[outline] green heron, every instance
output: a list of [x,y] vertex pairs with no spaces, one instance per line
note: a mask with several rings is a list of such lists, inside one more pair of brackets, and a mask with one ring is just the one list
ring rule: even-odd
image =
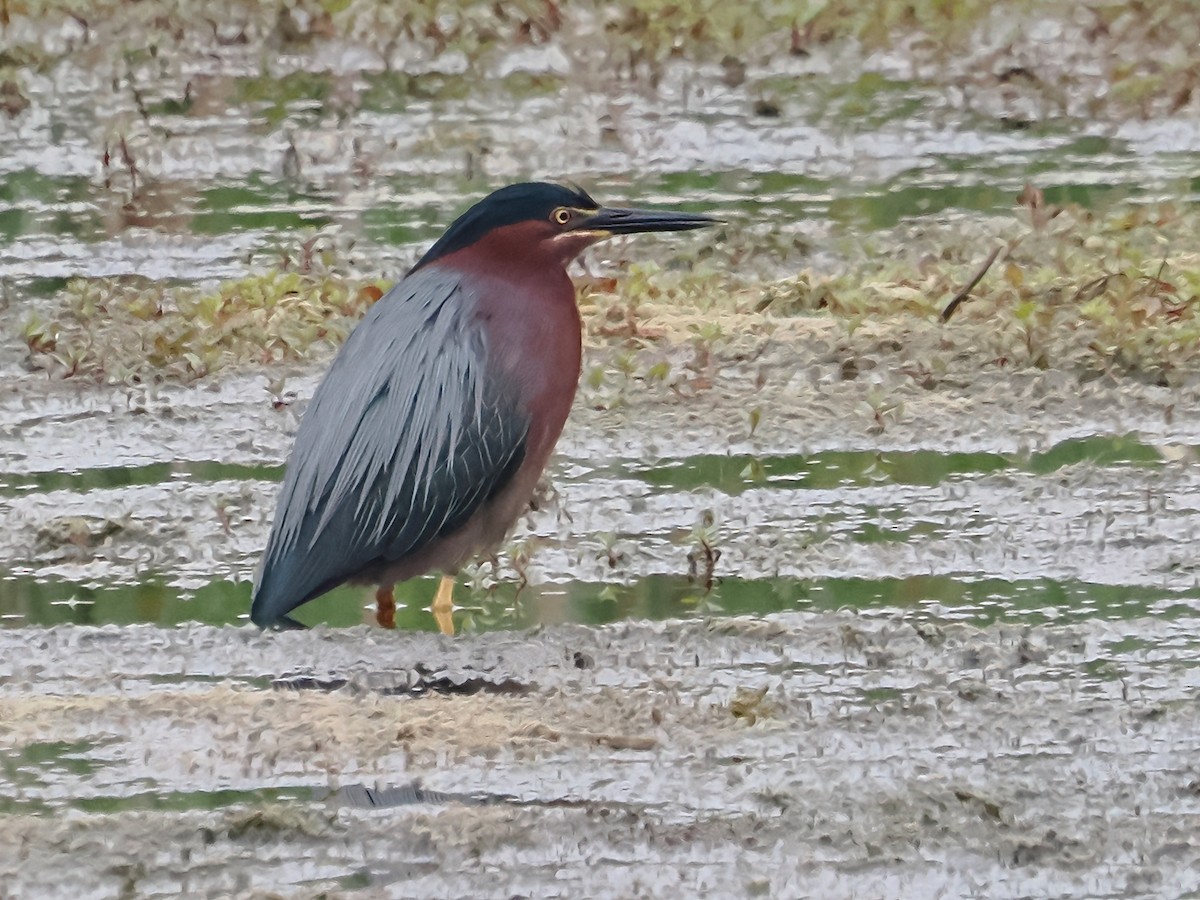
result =
[[701,228],[718,220],[681,212],[601,207],[582,190],[546,183],[523,183],[499,189],[462,214],[398,284],[375,303],[344,344],[317,389],[300,425],[279,496],[274,523],[253,592],[251,620],[261,627],[297,627],[289,612],[345,582],[375,584],[378,623],[394,628],[393,584],[433,571],[444,573],[431,609],[446,631],[455,573],[469,559],[498,545],[525,510],[567,418],[581,368],[581,321],[566,266],[589,245],[612,235]]

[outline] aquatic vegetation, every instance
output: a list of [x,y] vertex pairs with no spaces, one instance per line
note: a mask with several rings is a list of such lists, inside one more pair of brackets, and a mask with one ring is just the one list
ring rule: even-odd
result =
[[[1080,119],[1171,116],[1200,102],[1192,53],[1200,34],[1191,0],[1136,4],[961,0],[729,4],[634,0],[394,5],[372,0],[321,0],[305,4],[226,0],[219,17],[197,14],[196,0],[23,0],[5,5],[14,42],[0,54],[0,109],[24,70],[47,72],[60,59],[85,60],[134,101],[95,130],[114,223],[120,227],[184,228],[159,160],[188,151],[178,117],[200,118],[237,107],[275,138],[286,150],[253,163],[289,186],[311,170],[316,192],[341,175],[366,185],[384,148],[334,143],[328,157],[350,161],[312,166],[292,128],[359,110],[393,111],[409,103],[461,97],[481,82],[513,96],[548,93],[603,72],[653,82],[675,61],[711,64],[692,68],[743,92],[765,114],[792,116],[797,92],[820,93],[805,115],[876,126],[919,117],[930,85],[957,85],[938,94],[953,111],[990,116],[989,128],[1077,128]],[[622,345],[615,372],[591,367],[589,381],[605,406],[620,406],[629,380],[677,391],[706,389],[712,356],[769,338],[780,321],[816,315],[838,320],[851,338],[867,322],[932,323],[994,249],[998,256],[945,331],[946,341],[972,341],[989,362],[1169,379],[1191,367],[1200,331],[1194,313],[1198,264],[1187,243],[1200,221],[1191,206],[1128,206],[1095,213],[1067,203],[1052,217],[1020,206],[1020,218],[958,217],[956,206],[990,211],[1000,188],[967,185],[968,201],[913,191],[862,234],[844,225],[875,197],[829,201],[835,232],[818,266],[796,232],[762,221],[693,243],[692,256],[623,264],[581,283],[580,296],[589,341]],[[83,375],[101,380],[194,379],[226,368],[300,359],[338,342],[378,292],[376,286],[336,272],[291,272],[286,266],[212,289],[108,279],[75,279],[25,324],[30,364],[59,376]],[[448,141],[465,154],[467,179],[474,181],[489,149],[485,130],[433,130],[406,149],[419,155],[443,156]],[[251,214],[215,211],[237,204],[236,187],[210,187],[189,227],[208,234],[252,224]],[[817,77],[789,63],[835,43],[856,61],[831,78]],[[294,188],[272,188],[279,205],[260,221],[273,226],[310,224],[314,217],[294,212]],[[506,73],[498,63],[518,49],[554,44],[563,55]],[[56,233],[99,232],[99,213],[74,211],[44,229]],[[194,75],[195,55],[262,60],[228,73]],[[379,227],[368,209],[369,237],[401,243],[418,239],[411,222]],[[654,346],[689,344],[696,354],[690,367],[666,360]],[[369,51],[342,71],[329,63],[338,42]],[[937,381],[941,360],[931,359],[924,380]],[[848,379],[859,371],[852,353],[843,361]],[[158,190],[168,211],[146,210]],[[7,234],[18,229],[16,213],[0,224]],[[897,50],[885,66],[875,48]],[[1112,140],[1088,133],[1075,144]],[[969,325],[989,325],[980,340]],[[1016,101],[1040,97],[1028,110]]]
[[297,104],[304,103],[319,109],[325,102],[332,90],[332,77],[326,73],[297,71],[282,76],[260,75],[243,77],[237,80],[234,98],[237,102],[261,109],[264,118],[270,125],[276,125],[283,121]]
[[[1097,212],[1074,204],[1050,205],[1035,188],[1027,188],[1011,217],[914,219],[892,228],[860,236],[850,233],[841,241],[842,267],[824,272],[808,268],[784,278],[754,281],[720,273],[738,271],[731,259],[742,252],[736,240],[727,248],[703,247],[704,263],[693,271],[631,266],[627,277],[611,284],[589,281],[583,306],[593,339],[618,337],[641,344],[691,333],[703,347],[721,344],[725,335],[769,335],[777,323],[797,317],[830,317],[842,323],[851,338],[862,325],[888,323],[899,341],[919,322],[937,324],[951,299],[975,277],[991,252],[996,255],[953,318],[942,326],[947,347],[973,348],[982,362],[1018,367],[1058,368],[1093,374],[1127,374],[1160,381],[1200,368],[1200,257],[1192,237],[1200,230],[1200,208],[1190,204],[1122,204]],[[636,315],[636,328],[624,324]]]
[[[841,322],[849,339],[866,323],[891,327],[898,342],[919,323],[937,325],[952,298],[979,275],[965,300],[942,329],[944,342],[978,354],[980,364],[1063,369],[1096,374],[1127,374],[1160,382],[1197,369],[1200,358],[1200,255],[1190,239],[1200,228],[1200,210],[1189,204],[1121,204],[1104,211],[1050,204],[1032,188],[1010,217],[913,219],[887,230],[843,237],[839,268],[807,268],[780,279],[739,276],[740,239],[716,237],[693,244],[693,260],[675,255],[648,262],[615,261],[613,274],[579,280],[580,306],[589,343],[615,348],[602,366],[589,366],[584,384],[598,406],[620,406],[626,386],[696,392],[709,387],[713,356],[768,339],[783,322],[816,316]],[[232,366],[269,365],[310,358],[337,346],[385,286],[364,280],[303,253],[296,262],[207,289],[130,279],[75,279],[59,294],[58,305],[34,315],[24,325],[30,365],[60,377],[83,376],[103,381],[192,380]],[[657,347],[692,347],[692,361],[671,363]],[[924,379],[935,384],[945,364],[930,358]],[[842,361],[844,378],[857,376],[859,365],[852,352]]]
[[[998,244],[1003,245],[994,266],[980,280],[959,315],[992,325],[989,347],[999,364],[1074,369],[1106,374],[1135,374],[1155,380],[1171,379],[1173,373],[1196,369],[1196,352],[1200,347],[1200,321],[1196,313],[1200,295],[1200,257],[1190,239],[1200,225],[1200,209],[1167,203],[1150,206],[1129,203],[1100,214],[1074,205],[1047,207],[1035,190],[1031,205],[1020,207],[1017,221],[997,223],[990,243],[955,241],[948,224],[890,250],[887,263],[871,270],[846,273],[824,281],[819,305],[836,315],[853,319],[905,313],[927,318],[937,317],[951,296],[978,271],[979,262]],[[812,275],[797,280],[797,298],[811,309]],[[953,340],[953,320],[946,326],[947,338]]]
[[358,282],[319,267],[300,271],[278,268],[206,289],[127,279],[74,279],[64,288],[56,314],[31,316],[23,326],[30,367],[43,369],[55,377],[82,376],[109,383],[143,383],[165,379],[190,381],[232,366],[296,361],[339,344],[362,314],[383,293],[379,284]]

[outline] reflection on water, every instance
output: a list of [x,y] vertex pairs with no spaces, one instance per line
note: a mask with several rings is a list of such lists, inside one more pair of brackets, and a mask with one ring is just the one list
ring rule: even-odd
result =
[[1099,436],[1062,441],[1049,450],[1013,457],[992,453],[946,453],[930,450],[902,451],[830,451],[804,455],[778,456],[722,455],[697,456],[677,461],[667,461],[651,466],[632,466],[628,472],[657,487],[685,490],[708,486],[733,494],[760,483],[772,487],[824,489],[875,484],[934,486],[950,478],[976,476],[1013,467],[1042,475],[1085,460],[1102,466],[1122,463],[1152,465],[1164,462],[1158,448],[1141,443],[1135,435],[1119,436]]
[[[198,810],[218,810],[244,805],[255,809],[269,803],[312,802],[321,792],[305,786],[286,788],[240,790],[155,791],[90,796],[58,797],[58,791],[43,791],[38,771],[30,769],[25,761],[26,750],[6,758],[0,751],[0,770],[9,782],[20,787],[19,795],[0,799],[0,814],[48,814],[65,807],[87,813],[106,814],[134,811],[180,812]],[[78,762],[96,769],[100,766],[81,757]]]
[[[948,479],[978,476],[1012,467],[1042,475],[1076,463],[1155,465],[1164,462],[1160,450],[1129,435],[1068,439],[1045,451],[1014,456],[991,453],[947,453],[931,450],[899,451],[826,451],[809,454],[751,456],[747,454],[703,455],[648,464],[624,462],[601,471],[616,477],[636,477],[658,488],[684,491],[707,486],[733,495],[751,487],[804,488],[823,489],[884,484],[934,486]],[[116,466],[69,472],[0,473],[0,496],[61,490],[85,491],[174,482],[215,482],[225,480],[282,481],[284,466],[259,466],[209,461],[183,461],[132,466]]]
[[0,495],[63,490],[84,491],[166,483],[170,481],[213,482],[229,479],[281,481],[283,477],[283,466],[253,466],[218,462],[182,461],[170,463],[155,463],[142,466],[118,466],[88,469],[78,472],[52,471],[20,474],[0,473]]
[[[246,267],[245,244],[232,238],[249,234],[258,247],[295,246],[311,231],[337,221],[376,247],[403,248],[411,255],[438,236],[449,217],[486,193],[488,184],[455,179],[441,184],[425,175],[378,173],[360,190],[346,191],[343,184],[299,183],[256,170],[239,179],[219,177],[206,181],[173,180],[143,185],[137,205],[121,212],[129,224],[187,234],[166,260],[142,260],[134,250],[112,240],[112,226],[98,212],[113,202],[103,185],[77,176],[53,176],[25,169],[0,173],[0,235],[9,247],[0,247],[0,272],[25,286],[34,279],[59,274],[72,258],[71,275],[96,275],[108,270],[188,281]],[[836,229],[886,229],[910,219],[959,211],[1008,214],[1024,181],[1036,176],[1048,203],[1072,202],[1095,208],[1129,197],[1153,197],[1188,174],[1168,156],[1154,157],[1155,171],[1147,172],[1148,160],[1105,142],[1077,142],[1047,147],[1039,145],[991,158],[978,154],[920,152],[908,164],[892,165],[875,180],[864,178],[861,169],[849,175],[734,167],[670,172],[634,167],[644,173],[630,179],[628,169],[591,173],[586,182],[599,198],[700,209],[717,204],[733,224],[826,222]]]
[[[1114,585],[1034,579],[1017,581],[938,575],[897,578],[780,578],[745,580],[734,577],[718,578],[711,592],[684,576],[652,575],[630,583],[571,582],[520,586],[506,582],[487,590],[470,591],[465,585],[458,585],[456,619],[461,629],[482,631],[564,623],[606,624],[626,619],[664,620],[689,616],[758,615],[784,611],[854,609],[866,613],[906,610],[936,618],[982,625],[998,620],[1032,623],[1133,618],[1200,602],[1200,587],[1182,592],[1137,585]],[[153,579],[136,585],[89,586],[10,575],[0,579],[0,624],[9,627],[71,623],[92,625],[148,623],[167,626],[187,622],[221,625],[247,624],[251,584],[218,581],[187,594]],[[373,621],[372,594],[364,588],[344,586],[302,607],[296,617],[307,623],[346,627]],[[437,631],[428,609],[438,580],[424,577],[396,587],[398,629]]]
[[[876,449],[652,459],[583,458],[563,486],[583,527],[531,526],[551,547],[530,566],[535,584],[458,585],[458,626],[480,631],[640,619],[673,621],[580,634],[596,672],[563,661],[565,630],[453,642],[419,636],[377,642],[352,631],[264,637],[248,629],[175,629],[180,622],[246,626],[250,583],[282,467],[218,461],[276,459],[289,424],[252,418],[229,429],[222,446],[130,427],[127,454],[97,454],[46,410],[17,410],[1,427],[0,510],[8,571],[0,567],[0,634],[9,640],[0,746],[0,808],[21,858],[7,876],[37,884],[59,871],[79,893],[178,895],[279,890],[473,896],[496,891],[498,873],[517,877],[522,894],[588,894],[571,880],[600,858],[613,895],[678,893],[685,882],[718,894],[964,894],[989,882],[1043,895],[1150,893],[1171,882],[1195,892],[1186,820],[1196,812],[1194,496],[1195,464],[1126,435],[1066,441],[1044,452],[1015,454]],[[337,49],[288,37],[289,28],[355,4],[323,3],[279,12],[266,55],[228,43],[177,64],[168,42],[104,53],[81,16],[49,39],[73,42],[62,65],[23,66],[16,82],[34,98],[0,151],[0,331],[9,336],[77,276],[130,275],[167,282],[234,278],[278,261],[319,229],[337,230],[338,264],[394,277],[461,209],[505,180],[573,175],[604,200],[723,212],[732,246],[749,237],[744,271],[822,270],[896,225],[991,223],[1032,180],[1050,205],[1197,197],[1197,131],[1191,119],[1094,121],[1087,79],[1066,85],[1061,111],[1025,119],[976,95],[869,72],[823,77],[782,53],[740,88],[689,70],[688,85],[584,84],[547,71],[477,72],[409,74],[375,53],[375,35]],[[428,701],[364,691],[359,670],[436,679],[463,645],[453,675],[498,679],[532,658],[520,695]],[[369,590],[345,586],[303,607],[300,620],[344,628],[371,620]],[[688,530],[708,504],[722,556],[710,589],[683,575]],[[398,627],[432,632],[433,577],[397,587]],[[751,639],[680,619],[848,609],[783,628],[740,619]],[[461,806],[485,799],[544,805],[536,816],[477,808],[440,820],[411,804]],[[22,389],[18,339],[0,354]],[[28,448],[2,442],[20,428],[45,430]],[[1050,562],[1079,549],[1082,563],[1053,578]],[[683,632],[687,663],[659,679]],[[126,130],[129,172],[106,145]],[[1038,629],[1032,653],[1019,633],[1041,622],[1086,624]],[[1139,91],[1159,82],[1138,72],[1137,46],[1127,56]],[[150,628],[35,630],[67,623]],[[334,697],[279,688],[346,686]],[[798,869],[767,857],[794,846]],[[1038,80],[1033,62],[1001,78]],[[988,55],[999,69],[1019,44]],[[1020,627],[971,633],[997,619]],[[182,449],[211,460],[174,462]]]
[[[1159,449],[1127,435],[1067,440],[1043,452],[1010,455],[916,451],[832,451],[784,456],[706,455],[649,464],[615,462],[565,479],[564,488],[593,496],[592,508],[578,510],[579,532],[563,542],[532,584],[522,587],[511,573],[472,589],[465,574],[456,590],[458,626],[470,630],[495,630],[565,622],[601,624],[628,618],[657,620],[698,615],[759,614],[796,609],[925,610],[943,608],[942,615],[981,623],[1004,617],[1030,621],[1084,616],[1119,617],[1144,614],[1155,603],[1196,600],[1185,579],[1173,579],[1170,589],[1091,583],[1087,572],[1046,577],[1037,568],[1015,567],[977,571],[962,566],[969,560],[983,564],[966,543],[955,553],[945,542],[974,534],[980,541],[1005,528],[1004,511],[942,503],[940,493],[931,508],[912,515],[910,485],[926,490],[945,484],[951,491],[1007,469],[1037,479],[1071,466],[1130,467],[1163,475],[1167,464]],[[190,591],[175,586],[182,573],[173,554],[144,553],[145,538],[117,531],[104,559],[141,558],[145,562],[117,577],[96,569],[89,580],[73,562],[88,564],[90,555],[35,547],[62,563],[52,575],[29,567],[0,574],[0,623],[7,625],[175,623],[245,624],[252,586],[202,567],[188,569]],[[138,503],[162,504],[164,496],[144,494],[144,485],[203,493],[222,483],[212,510],[241,483],[250,496],[270,497],[283,467],[201,462],[181,462],[63,472],[0,475],[0,502],[37,502],[44,492],[96,493],[96,502],[119,517]],[[620,498],[636,481],[651,486],[636,502],[691,520],[674,506],[695,509],[697,490],[732,513],[752,488],[755,509],[771,507],[770,527],[733,523],[715,539],[733,553],[716,565],[717,584],[710,592],[681,573],[687,549],[655,514],[628,514]],[[302,621],[344,627],[371,621],[371,593],[348,585],[304,606],[298,616]],[[428,609],[437,580],[431,577],[399,585],[396,594],[400,629],[434,630]],[[620,542],[661,557],[637,571],[614,571],[609,579],[588,557],[598,543],[620,554]],[[918,574],[922,566],[896,559],[890,548],[909,544],[927,548],[935,574]],[[249,572],[260,548],[249,535],[241,541],[243,558],[231,572]],[[1063,528],[1089,529],[1102,523],[1061,509]],[[615,498],[608,515],[589,522],[600,496]],[[801,564],[805,577],[762,577]],[[820,535],[835,522],[840,540],[822,545]],[[803,500],[809,491],[823,495],[819,506]],[[741,553],[754,574],[730,561]],[[620,528],[609,540],[592,529]],[[751,563],[756,546],[768,555]],[[881,501],[893,491],[897,498],[892,506]],[[1144,500],[1132,503],[1145,518]]]

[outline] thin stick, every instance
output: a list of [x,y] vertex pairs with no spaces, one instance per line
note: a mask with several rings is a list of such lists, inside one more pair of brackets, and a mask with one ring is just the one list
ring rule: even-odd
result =
[[957,308],[982,279],[1004,248],[1004,245],[997,245],[985,260],[966,285],[959,290],[942,312],[940,318],[943,323],[947,322]]

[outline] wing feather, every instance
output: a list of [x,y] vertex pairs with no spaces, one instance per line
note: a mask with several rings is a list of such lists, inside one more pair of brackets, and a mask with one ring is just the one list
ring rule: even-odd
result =
[[301,424],[280,493],[275,522],[255,591],[251,617],[259,624],[272,624],[302,603],[374,565],[399,561],[438,537],[452,533],[512,477],[524,456],[528,422],[509,391],[488,377],[486,334],[471,314],[473,298],[458,276],[428,266],[410,275],[377,302],[349,338],[316,391]]

